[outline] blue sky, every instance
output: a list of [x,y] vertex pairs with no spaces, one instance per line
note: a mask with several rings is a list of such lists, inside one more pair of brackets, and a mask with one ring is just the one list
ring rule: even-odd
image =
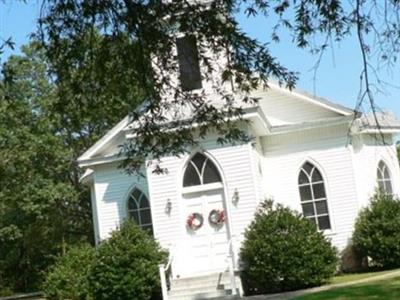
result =
[[[306,50],[297,49],[289,37],[286,33],[279,44],[271,44],[272,54],[276,56],[279,61],[291,70],[299,72],[299,79],[297,87],[308,92],[327,98],[334,102],[354,108],[360,88],[360,75],[362,63],[359,49],[355,37],[351,37],[344,42],[333,45],[332,49],[326,52],[321,62],[317,72],[316,80],[314,80],[314,73],[312,69],[317,60],[317,56],[313,56]],[[40,11],[40,0],[29,0],[24,4],[14,0],[8,0],[0,3],[0,37],[11,37],[18,48],[28,41],[30,33],[36,29],[36,21]],[[270,31],[266,18],[248,18],[239,14],[238,19],[244,31],[262,41],[267,41]],[[384,93],[375,93],[375,99],[380,108],[394,111],[400,118],[400,88],[384,86]],[[379,74],[383,80],[393,85],[400,85],[400,64],[391,72],[383,71]],[[17,48],[14,52],[8,51],[2,56],[2,62],[11,53],[19,53]]]

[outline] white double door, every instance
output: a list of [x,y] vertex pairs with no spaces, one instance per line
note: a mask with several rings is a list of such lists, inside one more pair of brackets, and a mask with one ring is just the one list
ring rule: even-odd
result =
[[[184,277],[188,277],[217,272],[221,272],[227,269],[228,238],[227,225],[227,220],[220,225],[214,225],[209,222],[209,215],[212,210],[224,211],[226,216],[224,205],[223,188],[193,193],[188,193],[183,195],[182,204],[184,219],[181,223],[184,228],[182,232],[183,236],[178,246],[176,259],[175,276]],[[203,223],[201,227],[196,230],[190,229],[186,223],[187,217],[193,213],[198,213],[202,215],[203,219]]]

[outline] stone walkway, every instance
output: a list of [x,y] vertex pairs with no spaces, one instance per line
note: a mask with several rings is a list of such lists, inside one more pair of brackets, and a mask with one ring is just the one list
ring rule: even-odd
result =
[[283,293],[266,295],[260,295],[245,297],[242,299],[251,300],[280,300],[291,299],[298,296],[310,294],[329,290],[337,288],[343,287],[375,281],[394,278],[396,277],[400,277],[400,270],[395,270],[395,271],[379,275],[373,276],[366,278],[353,281],[335,284],[326,285],[324,286],[307,289]]

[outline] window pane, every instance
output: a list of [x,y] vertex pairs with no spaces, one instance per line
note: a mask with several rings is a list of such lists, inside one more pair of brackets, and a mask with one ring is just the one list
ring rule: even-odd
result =
[[315,214],[314,210],[314,206],[313,203],[304,203],[303,205],[302,203],[302,208],[304,217],[314,216]]
[[129,215],[136,223],[136,224],[140,225],[140,221],[138,211],[136,210],[131,210],[133,211],[129,211]]
[[322,217],[318,217],[318,220],[319,230],[323,230],[330,229],[331,227],[330,223],[329,216],[320,216]]
[[317,226],[316,221],[317,220],[313,217],[309,218],[306,219],[308,220],[316,226]]
[[392,194],[392,188],[390,180],[387,180],[385,183],[385,192],[389,194]]
[[384,178],[386,179],[390,179],[390,176],[387,168],[385,168],[384,171]]
[[385,192],[385,185],[384,181],[380,180],[379,182],[378,180],[378,187],[381,192]]
[[309,185],[305,185],[307,186],[301,186],[299,187],[300,191],[300,197],[302,201],[312,200],[311,189]]
[[314,184],[313,187],[314,199],[326,198],[325,190],[323,182],[318,184]]
[[206,165],[204,170],[203,179],[203,183],[205,184],[210,183],[221,182],[221,179],[218,171],[214,164],[209,160],[207,160]]
[[149,208],[150,206],[149,202],[146,196],[143,194],[140,201],[140,206],[141,210],[143,208]]
[[301,169],[299,177],[298,182],[299,185],[309,183],[309,181],[308,177],[304,171],[302,170]]
[[140,214],[141,224],[151,224],[152,222],[151,216],[151,212],[150,209],[147,209],[139,211]]
[[189,163],[186,169],[184,176],[183,186],[186,187],[198,185],[200,185],[200,179],[198,174],[193,165]]
[[201,172],[203,167],[204,161],[205,163],[206,158],[205,156],[199,153],[196,153],[191,160],[196,166],[199,172]]
[[327,201],[325,200],[323,201],[319,201],[315,202],[316,210],[318,215],[323,214],[327,214],[328,212]]
[[142,193],[139,189],[135,188],[131,195],[131,196],[137,200],[138,201]]
[[201,88],[202,86],[201,76],[199,62],[196,38],[192,34],[184,37],[177,39],[176,43],[177,47],[179,65],[181,86],[184,91],[188,91]]
[[378,169],[377,172],[377,176],[378,180],[382,180],[383,179],[383,175],[380,169]]
[[323,180],[322,176],[318,169],[315,168],[313,171],[312,178],[312,182],[316,182],[323,181]]
[[311,175],[311,172],[314,167],[311,163],[307,162],[303,165],[302,169],[303,168],[306,172],[307,174]]
[[128,201],[128,209],[130,210],[134,210],[138,209],[138,206],[136,200],[131,196]]

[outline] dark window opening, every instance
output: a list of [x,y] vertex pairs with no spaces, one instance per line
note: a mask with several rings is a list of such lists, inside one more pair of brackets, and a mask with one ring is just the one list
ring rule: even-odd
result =
[[200,89],[202,86],[200,67],[199,62],[199,58],[196,39],[194,35],[190,35],[178,38],[176,42],[177,46],[178,59],[179,63],[180,77],[181,86],[183,91],[188,91],[196,89]]

